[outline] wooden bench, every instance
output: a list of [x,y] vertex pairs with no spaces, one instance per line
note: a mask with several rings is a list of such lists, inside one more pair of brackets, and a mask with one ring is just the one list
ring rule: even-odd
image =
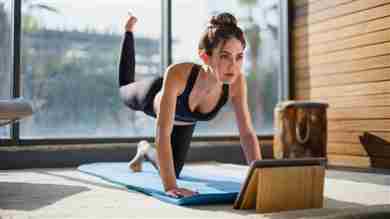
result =
[[16,99],[0,99],[0,126],[3,126],[14,122],[21,119],[22,118],[29,116],[33,113],[31,104],[22,98],[18,98]]
[[260,160],[252,163],[244,183],[238,196],[234,204],[234,209],[256,209],[256,212],[261,213],[279,212],[279,211],[300,209],[315,208],[321,208],[323,205],[323,192],[326,160],[323,158],[303,158],[305,159]]

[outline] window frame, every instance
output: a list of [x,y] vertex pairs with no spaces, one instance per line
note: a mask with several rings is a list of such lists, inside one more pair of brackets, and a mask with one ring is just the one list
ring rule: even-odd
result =
[[[13,30],[13,9],[12,0],[10,0],[10,19],[11,17],[10,26],[10,31],[11,31],[9,35],[11,44],[10,47],[11,57],[13,57],[13,51],[14,45],[12,44],[13,40],[13,34],[11,33],[15,32]],[[13,64],[14,60],[13,59],[9,59],[9,68],[10,68],[8,73],[10,76],[9,98],[11,98],[13,95],[12,87],[13,79],[13,73],[12,75],[13,69],[10,69],[14,66]],[[9,135],[7,136],[2,136],[3,139],[0,139],[0,147],[1,145],[1,140],[10,142],[12,139],[11,135],[13,134],[10,132],[9,133]],[[10,131],[12,127],[11,124],[8,124],[3,127],[4,128],[9,130],[7,131]]]

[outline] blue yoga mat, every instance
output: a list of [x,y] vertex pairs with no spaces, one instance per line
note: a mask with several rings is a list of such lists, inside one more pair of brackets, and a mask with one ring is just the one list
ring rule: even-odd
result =
[[180,177],[177,181],[178,186],[193,190],[197,190],[199,194],[194,196],[183,198],[175,198],[165,195],[161,180],[158,172],[154,169],[150,163],[144,163],[142,172],[135,173],[129,170],[126,162],[115,162],[113,163],[95,163],[82,165],[78,167],[79,170],[85,173],[96,176],[113,183],[127,187],[127,189],[141,192],[152,196],[163,201],[178,205],[201,205],[221,203],[233,203],[238,195],[243,179],[214,174],[207,174],[197,171],[193,171],[189,168],[184,167]]

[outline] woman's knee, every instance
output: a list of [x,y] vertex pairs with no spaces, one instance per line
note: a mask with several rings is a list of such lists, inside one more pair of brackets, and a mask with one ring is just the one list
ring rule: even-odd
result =
[[142,108],[142,106],[138,103],[137,99],[137,95],[134,88],[130,85],[125,85],[127,86],[121,86],[119,89],[119,96],[123,103],[131,109],[134,110],[141,110]]

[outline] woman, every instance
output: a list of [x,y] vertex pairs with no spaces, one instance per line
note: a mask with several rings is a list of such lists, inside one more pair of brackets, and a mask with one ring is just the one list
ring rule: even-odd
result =
[[[155,140],[157,161],[153,162],[158,169],[167,195],[174,197],[187,197],[197,193],[184,188],[179,188],[176,183],[176,179],[179,175],[183,166],[195,126],[197,121],[208,121],[215,117],[219,110],[227,101],[231,100],[235,113],[239,130],[241,143],[247,163],[261,159],[261,155],[258,140],[252,124],[247,102],[247,89],[245,77],[241,70],[246,42],[242,31],[237,25],[236,17],[228,13],[223,13],[212,17],[207,28],[200,41],[198,53],[204,65],[186,63],[174,64],[168,67],[163,76],[148,80],[134,82],[135,62],[133,30],[138,18],[130,15],[125,27],[126,33],[123,41],[119,67],[119,74],[120,95],[125,104],[132,109],[142,111],[146,114],[156,118],[156,133]],[[139,144],[138,152],[146,155],[147,147],[144,141]],[[130,168],[136,171],[139,167],[138,159],[133,159],[129,164]]]

